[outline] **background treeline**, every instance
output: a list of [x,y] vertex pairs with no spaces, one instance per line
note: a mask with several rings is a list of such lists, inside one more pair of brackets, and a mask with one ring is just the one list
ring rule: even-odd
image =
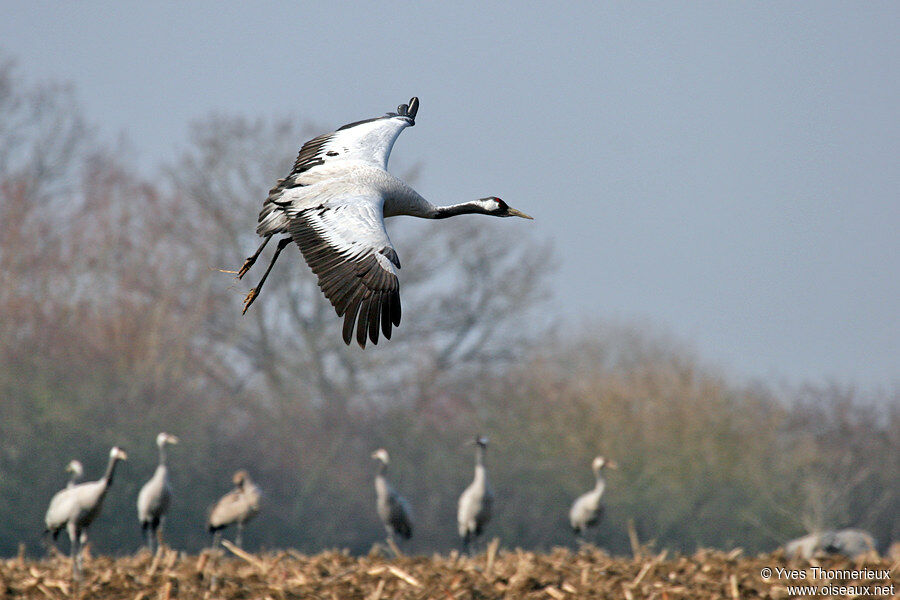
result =
[[615,553],[628,549],[626,522],[633,518],[640,539],[679,549],[710,546],[766,549],[815,528],[853,526],[869,529],[884,544],[900,535],[900,398],[896,391],[862,394],[849,387],[826,383],[795,388],[737,382],[695,357],[688,348],[647,326],[613,324],[593,318],[577,324],[559,324],[549,292],[555,255],[549,243],[487,219],[463,218],[439,225],[396,221],[391,230],[403,250],[404,320],[391,341],[363,351],[340,342],[340,325],[299,256],[280,262],[262,297],[243,318],[240,301],[256,280],[238,282],[216,269],[234,269],[258,244],[253,232],[260,201],[276,178],[287,172],[301,141],[327,128],[280,120],[214,116],[196,123],[189,148],[150,177],[139,174],[128,151],[99,139],[67,86],[31,84],[0,59],[0,556],[15,553],[20,542],[37,552],[46,502],[65,482],[64,465],[72,458],[83,460],[89,480],[99,476],[112,444],[129,452],[91,536],[97,552],[130,552],[141,544],[134,499],[156,464],[154,436],[164,430],[182,437],[170,454],[176,498],[165,530],[168,543],[194,552],[208,541],[203,526],[207,506],[228,489],[232,471],[247,467],[266,493],[262,514],[245,535],[249,547],[294,547],[307,551],[340,546],[362,553],[384,536],[375,514],[370,451],[382,445],[392,453],[391,479],[413,504],[416,528],[410,551],[427,552],[455,547],[455,502],[471,477],[473,452],[464,443],[480,431],[493,439],[488,461],[498,507],[487,534],[501,536],[504,545],[543,548],[572,542],[565,515],[572,498],[592,485],[589,462],[598,452],[615,458],[621,468],[608,474],[607,513],[596,539]]

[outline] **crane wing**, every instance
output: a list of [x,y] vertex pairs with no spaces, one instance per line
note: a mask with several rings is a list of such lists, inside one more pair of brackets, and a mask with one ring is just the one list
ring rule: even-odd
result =
[[233,523],[239,519],[244,507],[241,502],[242,496],[240,489],[234,489],[223,496],[210,508],[207,520],[208,530],[213,531],[225,527]]
[[[310,140],[301,147],[291,172],[286,178],[280,179],[270,191],[259,215],[259,222],[271,221],[270,213],[280,211],[279,201],[286,190],[342,174],[342,165],[348,166],[362,162],[386,170],[390,153],[397,138],[404,129],[414,125],[419,103],[415,97],[410,100],[409,105],[401,104],[396,112],[390,112],[383,116],[347,124],[333,132],[321,135]],[[271,227],[274,223],[266,223]]]
[[358,344],[364,349],[367,337],[376,345],[378,341],[379,327],[386,338],[390,340],[392,325],[399,326],[401,315],[398,273],[400,262],[384,227],[382,198],[373,195],[335,198],[313,207],[289,212],[289,231],[311,269],[318,277],[318,284],[339,315],[344,317],[343,336],[345,343],[350,344],[355,324]]

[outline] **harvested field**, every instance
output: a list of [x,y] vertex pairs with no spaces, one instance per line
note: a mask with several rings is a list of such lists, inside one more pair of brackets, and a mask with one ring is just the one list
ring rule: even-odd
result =
[[[591,547],[576,553],[561,548],[545,554],[521,551],[497,551],[494,543],[488,551],[472,558],[448,556],[386,558],[379,556],[354,557],[336,551],[307,556],[291,551],[252,555],[231,547],[229,552],[216,558],[207,553],[188,555],[165,549],[153,557],[146,553],[124,558],[87,557],[84,581],[74,595],[70,582],[70,563],[62,557],[33,561],[21,557],[0,562],[0,598],[74,598],[148,600],[181,598],[228,599],[274,599],[301,598],[386,600],[391,599],[493,599],[640,598],[666,600],[687,599],[790,598],[786,585],[892,585],[890,578],[834,579],[762,579],[761,569],[792,568],[811,575],[813,566],[829,569],[885,569],[896,573],[899,565],[877,558],[855,561],[832,557],[809,563],[789,563],[779,554],[744,557],[741,552],[700,551],[688,557],[664,552],[637,558],[612,557]],[[817,594],[815,598],[852,597],[848,594]],[[884,594],[865,597],[892,597]]]

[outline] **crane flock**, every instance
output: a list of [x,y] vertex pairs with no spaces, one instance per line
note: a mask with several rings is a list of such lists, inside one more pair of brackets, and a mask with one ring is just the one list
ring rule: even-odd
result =
[[[45,532],[55,540],[61,530],[66,529],[69,536],[73,578],[79,580],[82,567],[81,551],[87,540],[87,530],[101,511],[103,501],[112,483],[118,462],[127,459],[126,453],[118,447],[113,447],[103,476],[97,482],[77,483],[84,472],[81,463],[73,459],[65,468],[71,476],[66,486],[52,497],[45,518]],[[473,544],[491,519],[494,497],[487,475],[485,456],[489,441],[487,437],[479,435],[467,444],[475,447],[475,464],[473,480],[460,495],[458,502],[457,526],[464,553],[470,553]],[[161,431],[157,436],[158,464],[152,476],[141,488],[137,498],[138,520],[150,552],[157,553],[161,541],[161,526],[171,505],[172,489],[168,468],[166,447],[180,442],[176,436]],[[234,473],[232,480],[234,487],[210,507],[206,523],[207,530],[213,535],[211,546],[217,548],[221,540],[222,530],[233,525],[236,529],[235,545],[241,548],[243,527],[259,513],[262,490],[252,480],[248,472],[242,469]],[[389,547],[399,554],[396,543],[412,538],[413,522],[410,504],[386,478],[391,456],[385,448],[379,448],[370,455],[376,462],[374,482],[376,502],[375,511],[385,530]],[[599,456],[591,463],[596,479],[595,487],[575,500],[569,514],[571,525],[576,534],[596,524],[602,511],[600,500],[605,487],[602,471],[604,467],[616,468],[615,463]]]
[[[416,97],[383,116],[351,123],[307,141],[301,148],[290,173],[270,190],[259,213],[256,233],[264,240],[236,273],[238,280],[249,272],[273,236],[279,238],[276,249],[260,279],[244,299],[244,314],[254,302],[284,248],[294,241],[318,281],[318,285],[343,321],[342,340],[349,345],[355,336],[359,347],[378,343],[380,334],[389,339],[401,319],[399,275],[400,261],[385,228],[385,218],[403,215],[429,219],[442,219],[464,214],[532,218],[495,196],[444,206],[434,205],[386,169],[390,153],[402,130],[415,125],[420,101]],[[55,540],[64,528],[69,536],[73,580],[81,579],[82,553],[90,527],[100,513],[119,463],[128,457],[120,447],[112,447],[103,476],[95,481],[79,482],[85,470],[77,459],[65,466],[70,476],[66,486],[52,497],[45,515],[45,532]],[[489,439],[478,434],[470,444],[475,447],[474,478],[458,498],[456,523],[463,550],[467,555],[493,516],[494,498],[485,462]],[[178,438],[162,431],[156,438],[158,465],[138,494],[136,504],[138,520],[150,553],[157,553],[161,541],[161,527],[171,506],[173,493],[165,447],[180,443]],[[259,513],[263,493],[243,468],[232,475],[234,487],[210,507],[205,526],[213,536],[212,546],[217,549],[224,529],[236,526],[235,544],[241,548],[244,527]],[[377,463],[374,480],[376,513],[384,528],[389,546],[397,552],[397,542],[413,537],[413,519],[410,504],[386,478],[391,455],[382,447],[370,455]],[[597,455],[591,463],[595,486],[575,499],[568,512],[568,522],[578,539],[602,518],[606,468],[617,469],[615,462]],[[870,535],[855,529],[796,539],[788,545],[788,552],[803,555],[822,548],[861,553],[875,545]]]
[[[260,210],[256,232],[264,240],[236,273],[238,280],[249,272],[272,237],[279,237],[276,249],[260,279],[245,298],[243,313],[253,304],[283,249],[293,241],[318,280],[319,287],[344,322],[342,336],[348,346],[354,337],[362,349],[369,341],[376,345],[381,334],[388,340],[401,318],[399,287],[400,260],[385,230],[385,218],[404,215],[433,220],[468,214],[532,219],[495,196],[444,206],[436,206],[387,170],[389,155],[401,131],[414,125],[420,102],[415,96],[392,113],[348,124],[307,141],[301,148],[290,173],[271,189]],[[113,447],[105,475],[97,482],[77,483],[83,472],[80,462],[72,461],[66,468],[72,475],[67,487],[53,496],[45,518],[46,530],[55,538],[64,527],[69,533],[74,576],[79,576],[81,565],[81,546],[86,540],[87,529],[99,513],[118,462],[127,458],[123,450]],[[173,498],[165,447],[178,443],[178,438],[162,431],[157,437],[158,463],[153,474],[140,489],[136,503],[138,519],[151,554],[161,542],[161,528]],[[459,533],[466,553],[490,519],[493,500],[484,462],[488,439],[478,435],[473,443],[476,447],[475,478],[459,498],[457,519]],[[233,475],[234,488],[210,508],[206,525],[217,547],[223,528],[236,525],[236,544],[241,545],[244,526],[259,512],[262,493],[244,469]],[[410,504],[386,479],[390,456],[383,447],[371,455],[378,463],[375,476],[376,510],[393,549],[397,539],[410,539],[413,531]]]

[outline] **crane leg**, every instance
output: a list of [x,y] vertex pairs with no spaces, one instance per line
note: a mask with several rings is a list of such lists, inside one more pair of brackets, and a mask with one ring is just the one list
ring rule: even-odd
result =
[[240,279],[249,271],[273,235],[271,234],[266,236],[262,244],[258,248],[252,256],[246,258],[244,263],[237,274],[237,278]]
[[217,587],[218,578],[216,574],[215,565],[218,560],[218,551],[221,535],[220,530],[216,530],[212,535],[211,564],[210,570],[212,571],[212,575],[210,579],[210,589],[213,590]]
[[145,530],[147,539],[146,540],[151,556],[155,554],[154,541],[154,537],[155,529],[151,523],[146,523]]
[[80,581],[81,571],[81,559],[80,555],[81,549],[81,533],[74,523],[70,523],[67,528],[70,539],[70,551],[72,562],[72,574],[74,583]]
[[157,525],[154,529],[154,540],[156,544],[157,550],[163,545],[163,533],[164,529],[165,517],[162,517],[157,523]]
[[389,533],[386,539],[386,542],[391,551],[394,555],[395,558],[399,558],[402,554],[396,541],[395,537],[393,533]]
[[288,237],[280,240],[270,263],[256,287],[252,288],[244,300],[244,307],[242,313],[244,315],[255,299],[259,294],[266,279],[282,251],[292,240],[292,239]]
[[235,544],[238,548],[242,548],[242,538],[243,524],[238,522],[237,527],[237,532],[235,540]]

